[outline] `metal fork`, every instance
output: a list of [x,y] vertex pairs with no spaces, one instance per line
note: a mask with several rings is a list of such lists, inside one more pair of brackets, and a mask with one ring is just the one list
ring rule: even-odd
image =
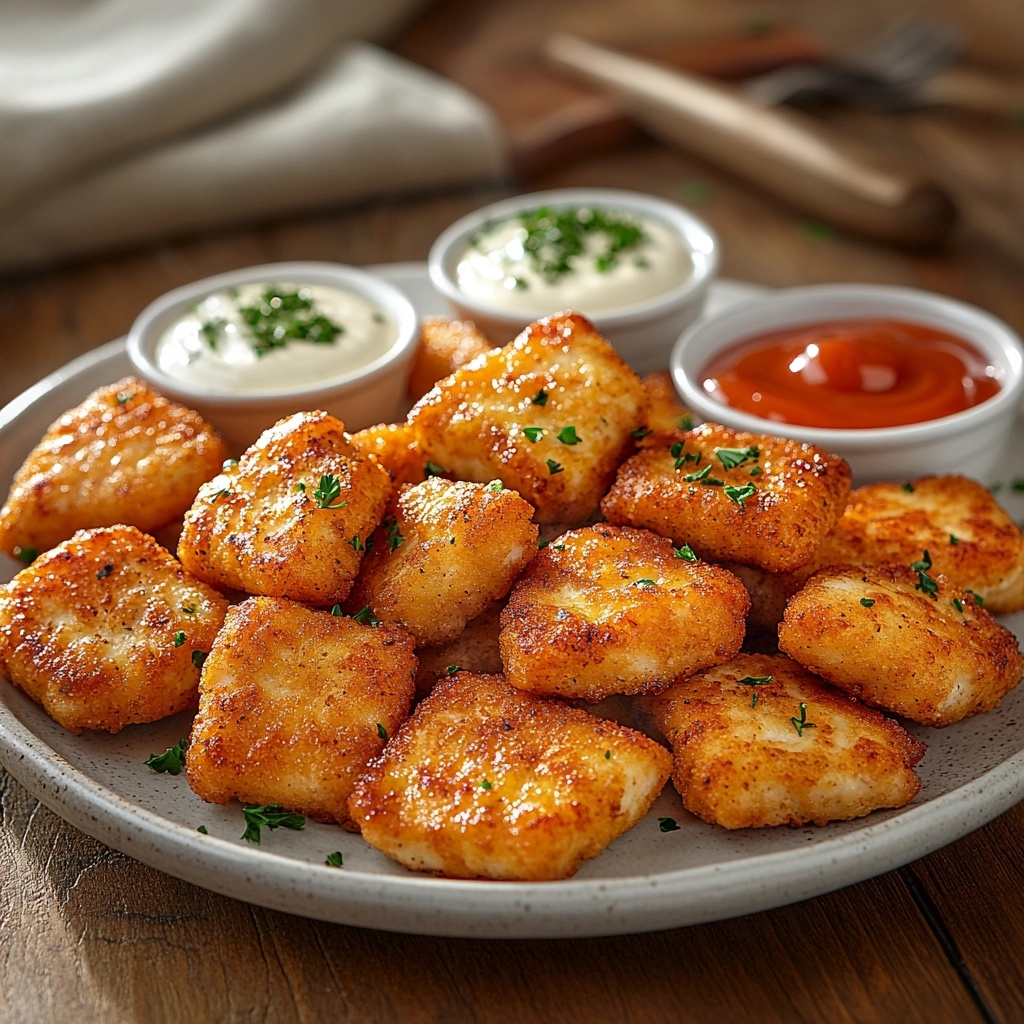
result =
[[869,109],[896,110],[918,105],[914,95],[926,81],[949,65],[962,49],[961,35],[954,27],[923,17],[912,17],[892,27],[849,54],[831,60],[787,66],[749,80],[744,85],[744,90],[753,101],[768,107],[784,103],[804,105],[827,100],[838,100]]

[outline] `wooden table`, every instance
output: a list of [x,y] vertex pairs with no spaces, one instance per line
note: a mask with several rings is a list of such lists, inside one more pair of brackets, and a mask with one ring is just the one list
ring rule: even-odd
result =
[[[171,878],[110,850],[64,823],[0,772],[0,956],[0,1020],[6,1021],[448,1021],[710,1022],[837,1021],[1024,1021],[1024,804],[942,851],[879,878],[800,904],[735,920],[659,933],[583,940],[479,941],[415,937],[323,924],[235,902]],[[722,238],[725,275],[774,286],[838,280],[861,280],[923,286],[977,303],[1024,330],[1021,254],[1024,247],[1024,133],[1014,126],[930,112],[891,116],[833,112],[829,117],[842,130],[929,166],[957,195],[969,216],[944,249],[905,252],[827,231],[699,160],[640,137],[508,186],[376,201],[301,219],[170,241],[0,282],[0,404],[75,356],[124,333],[141,306],[172,286],[231,267],[283,259],[324,259],[353,263],[422,260],[434,236],[458,215],[507,191],[574,184],[639,188],[693,205]],[[571,2],[445,0],[422,14],[393,44],[397,51],[445,72],[494,102],[509,125],[521,127],[539,112],[530,106],[574,94],[570,86],[517,89],[516,77],[552,27],[577,31],[625,47],[660,37],[763,30],[765,17],[800,20],[829,44],[862,37],[901,7],[901,3],[724,5],[707,0]],[[1024,16],[1007,1],[947,2],[941,6],[969,29],[975,54],[997,64],[1018,60]]]

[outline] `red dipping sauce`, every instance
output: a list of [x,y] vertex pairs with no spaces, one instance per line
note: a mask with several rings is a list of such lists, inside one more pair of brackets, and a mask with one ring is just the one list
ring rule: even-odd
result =
[[891,427],[934,420],[977,405],[996,394],[1000,388],[995,369],[979,350],[964,339],[927,325],[884,319],[859,319],[821,322],[778,330],[755,336],[724,350],[704,367],[700,378],[707,394],[723,404],[774,421],[806,426],[846,429]]

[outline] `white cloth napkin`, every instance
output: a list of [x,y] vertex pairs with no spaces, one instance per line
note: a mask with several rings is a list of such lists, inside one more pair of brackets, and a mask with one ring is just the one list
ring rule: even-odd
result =
[[0,130],[5,156],[0,163],[0,269],[31,266],[128,243],[384,194],[498,177],[505,169],[505,150],[497,124],[488,109],[453,84],[362,41],[388,33],[418,0],[375,0],[373,5],[348,0],[85,0],[0,0]]

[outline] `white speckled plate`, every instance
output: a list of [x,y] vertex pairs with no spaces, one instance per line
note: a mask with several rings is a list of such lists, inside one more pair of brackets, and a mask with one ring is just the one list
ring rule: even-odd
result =
[[[36,705],[4,681],[0,683],[0,763],[46,805],[84,832],[158,869],[238,899],[302,915],[355,925],[426,934],[504,937],[595,935],[645,931],[741,915],[803,899],[879,874],[921,856],[977,828],[1024,797],[1024,687],[1008,696],[997,710],[945,730],[915,729],[929,747],[920,769],[925,788],[909,807],[823,828],[728,831],[706,825],[687,814],[669,786],[646,819],[568,881],[543,883],[460,882],[413,875],[339,828],[310,822],[302,832],[265,831],[261,847],[240,840],[244,826],[239,806],[208,806],[192,794],[183,778],[154,774],[143,763],[148,755],[171,746],[189,731],[187,714],[117,734],[72,736],[50,720]],[[94,389],[129,372],[122,341],[99,348],[42,381],[0,412],[0,480],[5,484],[51,421]],[[406,289],[422,313],[442,312],[420,264],[379,267],[379,272]],[[722,305],[754,295],[753,287],[721,281],[712,292],[712,305]],[[1024,438],[1019,436],[1004,478],[1024,477]],[[1024,498],[1007,488],[1002,495],[1015,516],[1024,515]],[[661,814],[677,818],[680,830],[661,834],[656,820]],[[19,566],[0,555],[0,579],[9,579]],[[337,849],[343,853],[343,868],[326,867],[324,857]],[[1005,619],[1019,636],[1024,628],[1024,614]]]

